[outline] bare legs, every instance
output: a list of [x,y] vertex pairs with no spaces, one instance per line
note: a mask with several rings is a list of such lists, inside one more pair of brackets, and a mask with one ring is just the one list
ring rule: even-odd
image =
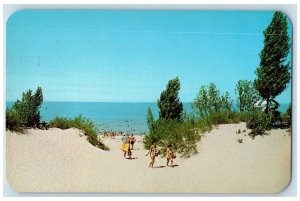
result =
[[150,161],[149,167],[152,167],[153,169],[153,165],[155,161],[155,156],[152,156],[151,159],[151,163]]
[[173,167],[173,159],[171,158],[167,158],[167,166],[169,166],[169,162],[171,161],[171,167]]

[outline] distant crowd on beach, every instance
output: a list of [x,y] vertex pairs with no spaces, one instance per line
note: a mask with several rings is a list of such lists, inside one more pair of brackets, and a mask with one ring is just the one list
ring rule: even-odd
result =
[[[120,136],[124,135],[124,132],[122,131],[114,131],[110,130],[112,131],[103,131],[103,135],[101,135],[105,138],[110,138],[114,139],[116,136]],[[146,135],[146,133],[141,133],[138,135]],[[130,134],[128,133],[127,133],[128,135]]]

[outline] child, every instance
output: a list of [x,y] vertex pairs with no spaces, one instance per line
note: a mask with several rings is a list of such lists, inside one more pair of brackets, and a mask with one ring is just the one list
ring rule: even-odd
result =
[[169,166],[169,162],[171,161],[171,167],[173,167],[173,159],[177,158],[176,157],[172,148],[172,145],[170,144],[169,143],[166,154],[167,162],[167,166]]

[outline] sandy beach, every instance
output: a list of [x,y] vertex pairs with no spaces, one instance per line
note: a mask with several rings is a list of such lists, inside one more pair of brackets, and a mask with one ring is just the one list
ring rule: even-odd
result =
[[[153,169],[148,167],[150,157],[146,156],[147,150],[143,150],[142,137],[138,135],[133,152],[134,160],[123,159],[123,153],[120,149],[121,141],[119,135],[114,139],[102,138],[103,142],[110,147],[111,151],[103,151],[89,144],[82,132],[76,129],[63,130],[55,128],[47,130],[27,130],[27,135],[6,132],[6,179],[13,189],[18,192],[146,192],[213,193],[274,193],[282,191],[289,183],[291,170],[291,136],[287,130],[278,129],[269,131],[269,135],[258,136],[253,140],[248,136],[249,130],[240,134],[236,133],[238,129],[246,129],[245,123],[221,125],[206,134],[198,144],[198,154],[188,159],[175,158],[175,167],[166,167],[166,158],[157,157]],[[239,138],[243,139],[242,143],[237,142]]]

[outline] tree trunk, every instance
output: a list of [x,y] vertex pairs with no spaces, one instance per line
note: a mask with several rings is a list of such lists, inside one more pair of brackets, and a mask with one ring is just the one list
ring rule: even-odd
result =
[[270,105],[269,107],[270,99],[271,98],[267,97],[267,105],[265,111],[266,115],[267,114],[269,113],[269,109]]

